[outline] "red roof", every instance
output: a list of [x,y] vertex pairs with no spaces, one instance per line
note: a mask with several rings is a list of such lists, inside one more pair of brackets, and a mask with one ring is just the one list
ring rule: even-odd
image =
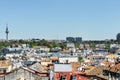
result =
[[77,71],[79,70],[75,70],[71,72],[73,73],[71,74],[85,74],[85,72]]
[[78,79],[81,80],[92,80],[88,78],[87,77],[83,76],[80,75]]
[[5,74],[4,73],[0,73],[0,76],[5,76]]

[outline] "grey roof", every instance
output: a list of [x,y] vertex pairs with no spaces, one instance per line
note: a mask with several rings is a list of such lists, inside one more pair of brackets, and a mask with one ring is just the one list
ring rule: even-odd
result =
[[36,63],[31,66],[29,68],[35,71],[40,72],[47,72],[42,66],[40,63]]
[[72,72],[72,65],[70,64],[54,64],[54,72]]

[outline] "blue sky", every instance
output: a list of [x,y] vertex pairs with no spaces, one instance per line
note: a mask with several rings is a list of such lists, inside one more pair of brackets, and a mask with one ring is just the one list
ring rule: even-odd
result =
[[5,27],[6,23],[8,23],[10,32],[9,34],[9,38],[12,39],[24,39],[35,38],[56,39],[65,39],[67,36],[80,37],[78,36],[83,37],[83,40],[95,40],[114,39],[116,38],[116,34],[120,32],[120,0],[0,0],[0,39],[5,39]]

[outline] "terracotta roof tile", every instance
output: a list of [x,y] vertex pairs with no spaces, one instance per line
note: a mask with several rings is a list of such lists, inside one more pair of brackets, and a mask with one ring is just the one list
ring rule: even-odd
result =
[[56,57],[50,57],[50,60],[58,60],[60,58]]
[[118,72],[116,71],[120,70],[120,63],[116,64],[115,66],[111,67],[110,71],[113,72]]
[[114,63],[116,62],[110,62],[106,60],[103,60],[102,63],[105,64],[106,67],[112,66],[111,67],[116,64]]
[[10,66],[10,62],[7,60],[0,60],[0,67],[6,67]]
[[85,71],[86,75],[98,76],[99,77],[105,79],[108,77],[103,75],[103,70],[107,68],[104,66],[97,66],[95,67],[94,67],[87,71]]
[[82,64],[79,62],[72,62],[69,64],[72,64],[72,70],[77,70],[77,68]]

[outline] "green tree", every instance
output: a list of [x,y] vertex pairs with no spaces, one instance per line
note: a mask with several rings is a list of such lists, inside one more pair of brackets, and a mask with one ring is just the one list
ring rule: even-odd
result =
[[91,43],[90,45],[94,50],[96,45],[95,43]]
[[79,62],[84,62],[83,57],[79,56],[78,59]]
[[110,50],[110,43],[105,43],[105,50],[106,48],[109,53]]
[[75,43],[75,47],[78,48],[79,48],[80,44],[81,43]]
[[53,47],[52,43],[49,43],[48,46],[51,50]]

